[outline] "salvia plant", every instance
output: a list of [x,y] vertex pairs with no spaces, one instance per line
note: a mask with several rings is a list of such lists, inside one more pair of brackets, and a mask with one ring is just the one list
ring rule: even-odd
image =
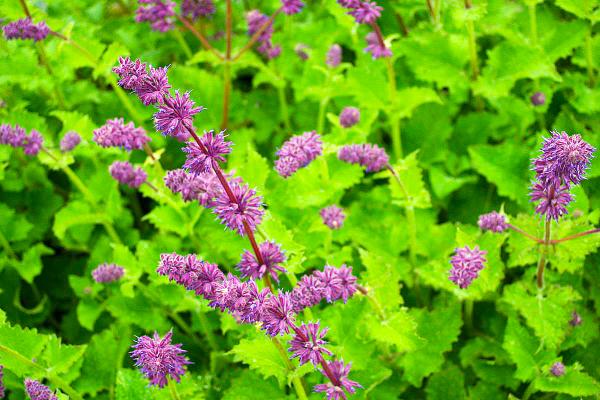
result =
[[329,0],[318,3],[298,0],[240,1],[194,0],[36,1],[0,1],[0,257],[0,398],[43,400],[74,399],[431,399],[592,399],[600,396],[599,264],[600,170],[595,156],[599,142],[597,3],[568,1],[482,2]]

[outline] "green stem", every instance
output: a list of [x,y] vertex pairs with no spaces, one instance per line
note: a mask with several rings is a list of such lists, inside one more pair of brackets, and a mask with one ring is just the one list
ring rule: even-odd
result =
[[[293,372],[295,368],[290,360],[286,351],[277,337],[273,337],[272,342],[275,346],[284,360],[287,368],[289,372]],[[302,400],[306,400],[307,398],[306,392],[303,384],[301,378],[297,377],[292,378],[292,382],[296,392],[298,398]]]
[[219,347],[215,336],[213,332],[210,328],[210,324],[204,312],[198,312],[197,315],[199,319],[201,328],[206,336],[208,342],[211,348],[216,351]]
[[180,400],[180,397],[177,391],[176,384],[172,379],[168,379],[168,384],[170,395],[172,399],[173,400]]
[[393,152],[396,159],[401,159],[403,155],[402,141],[400,127],[400,119],[395,115],[396,103],[397,100],[396,95],[397,91],[396,86],[396,76],[393,64],[390,57],[385,58],[388,77],[390,107],[390,109],[387,113],[392,132],[391,135]]
[[[413,267],[416,266],[416,259],[417,237],[417,225],[414,208],[413,206],[406,206],[405,209],[405,215],[407,220],[409,239],[409,259]],[[394,179],[397,183],[399,187],[401,192],[409,203],[411,198],[404,184],[399,175],[392,166],[388,163],[387,168],[391,173]]]
[[473,324],[473,308],[474,304],[472,299],[466,299],[464,302],[464,317],[465,323],[467,330],[468,333],[473,334],[474,329]]
[[229,60],[225,60],[223,64],[223,80],[224,84],[222,118],[220,126],[221,130],[228,128],[229,112],[229,108],[231,92],[231,65]]
[[476,36],[475,33],[474,24],[471,19],[467,19],[466,24],[467,29],[468,33],[468,38],[470,59],[472,78],[473,81],[477,80],[479,73],[479,64],[477,52]]
[[53,71],[49,63],[44,47],[43,43],[37,42],[35,45],[37,51],[40,59],[40,63],[44,66],[49,75],[52,77],[53,83],[53,88],[57,101],[59,105],[62,109],[66,109],[66,106],[65,102],[64,97],[58,85],[58,79],[54,75]]
[[533,46],[536,46],[538,41],[537,26],[536,7],[536,3],[531,2],[529,5],[529,15],[530,29],[530,33],[531,41]]
[[290,121],[287,101],[285,93],[285,86],[277,85],[277,88],[279,100],[284,126],[287,132],[291,132],[291,125]]
[[19,353],[5,346],[0,344],[0,351],[5,353],[14,358],[18,359],[20,363],[39,370],[44,372],[46,374],[46,378],[55,386],[59,388],[68,395],[71,399],[76,400],[83,400],[83,397],[76,391],[66,382],[64,380],[48,370]]
[[6,238],[2,232],[0,230],[0,243],[5,250],[8,255],[12,258],[17,259],[16,253],[14,251],[10,245],[9,241]]
[[109,80],[112,87],[117,96],[128,113],[138,126],[143,126],[144,120],[138,113],[135,109],[129,98],[122,88],[121,88],[113,77],[110,77]]
[[178,325],[180,329],[186,333],[189,336],[198,344],[202,343],[200,339],[193,330],[180,315],[175,312],[171,311],[168,311],[168,316]]
[[534,387],[534,382],[531,382],[527,387],[523,395],[522,400],[528,400],[532,394],[536,392],[535,385]]
[[593,87],[595,84],[595,79],[593,63],[592,35],[592,29],[591,27],[585,39],[585,53],[587,68],[588,78],[590,87]]
[[541,252],[537,268],[537,286],[539,290],[543,290],[544,286],[544,271],[550,242],[551,226],[551,221],[545,219],[545,230],[544,243],[540,251]]
[[191,57],[192,59],[193,53],[189,46],[185,40],[179,29],[173,29],[172,31],[175,38],[179,44],[189,60]]
[[319,105],[318,115],[317,126],[317,131],[319,134],[323,134],[323,131],[325,123],[325,114],[330,98],[328,97],[324,97],[321,101]]

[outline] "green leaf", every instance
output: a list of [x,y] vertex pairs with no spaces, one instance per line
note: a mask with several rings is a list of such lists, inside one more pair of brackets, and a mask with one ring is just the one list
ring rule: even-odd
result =
[[372,339],[385,344],[395,346],[396,351],[401,352],[411,351],[423,344],[423,340],[417,335],[417,327],[414,318],[408,312],[406,308],[403,308],[398,311],[387,313],[383,319],[379,318],[376,313],[372,313],[367,316],[366,324],[367,324],[369,335]]
[[288,371],[286,365],[286,361],[272,340],[279,340],[279,338],[270,339],[263,335],[259,334],[251,339],[243,339],[236,345],[232,349],[229,353],[234,355],[234,362],[242,362],[250,367],[251,370],[255,370],[265,378],[275,377],[278,381],[281,386],[286,383]]
[[81,326],[93,332],[95,322],[103,311],[101,304],[90,298],[83,298],[78,303],[76,312],[77,314],[77,318]]
[[535,79],[540,78],[549,78],[557,81],[561,80],[553,64],[548,58],[539,48],[532,47],[522,44],[515,44],[508,42],[501,42],[499,45],[488,51],[488,60],[486,65],[483,69],[480,78],[474,83],[473,88],[475,93],[491,99],[497,99],[508,95],[513,86],[517,80],[525,78]]
[[509,320],[505,329],[503,347],[508,353],[511,359],[517,366],[517,370],[514,377],[522,381],[529,381],[536,376],[539,370],[539,366],[551,360],[553,356],[550,352],[539,349],[540,343],[538,339],[530,333],[526,327],[521,326],[516,318],[512,317],[508,319]]
[[425,392],[427,393],[427,400],[449,400],[447,399],[457,400],[466,399],[466,396],[464,388],[465,380],[463,372],[459,368],[451,364],[442,371],[432,375],[428,382]]
[[362,274],[361,279],[367,287],[369,291],[369,296],[373,296],[377,302],[384,310],[397,310],[400,305],[404,303],[400,293],[400,285],[399,281],[400,277],[399,271],[395,267],[394,259],[371,252],[359,248],[359,252],[362,263],[366,268],[366,273]]
[[580,18],[590,18],[594,10],[597,6],[597,2],[594,0],[586,1],[588,0],[556,0],[555,3],[556,5],[564,10],[573,14]]
[[231,387],[224,392],[222,399],[225,400],[252,400],[275,399],[291,399],[296,398],[292,395],[285,395],[273,379],[265,379],[255,372],[251,370],[242,370],[240,375],[232,380]]
[[0,234],[2,234],[7,241],[13,242],[22,240],[26,238],[28,233],[32,228],[32,224],[28,222],[24,216],[16,213],[13,209],[2,203],[0,203]]
[[443,199],[466,184],[470,183],[474,183],[478,180],[476,177],[471,175],[465,176],[459,176],[457,177],[446,174],[443,169],[433,166],[429,170],[429,176],[431,185],[433,192],[438,198]]
[[441,103],[441,100],[436,92],[430,88],[424,87],[410,87],[398,90],[395,96],[396,102],[390,105],[389,114],[398,119],[407,118],[411,117],[414,110],[418,107],[423,104],[434,102],[435,103]]
[[402,207],[425,208],[431,207],[431,201],[429,193],[425,187],[422,176],[422,169],[418,166],[418,162],[416,157],[418,152],[415,151],[398,162],[398,164],[392,166],[396,171],[402,184],[398,183],[393,176],[390,176],[390,188],[395,199],[394,203]]
[[119,369],[117,374],[115,396],[116,400],[132,400],[151,399],[155,399],[154,392],[149,386],[147,381],[139,370],[125,369]]
[[550,286],[545,289],[543,295],[537,293],[531,285],[520,282],[505,287],[504,292],[503,300],[509,304],[523,316],[528,324],[534,331],[537,337],[541,339],[543,344],[546,348],[553,349],[557,348],[565,338],[571,317],[572,310],[575,309],[574,302],[580,300],[580,295],[570,287]]
[[[71,201],[56,214],[54,219],[53,230],[54,234],[61,240],[70,244],[72,240],[77,240],[77,242],[86,242],[90,235],[94,224],[100,224],[106,221],[106,216],[98,212],[93,212],[88,204],[81,201]],[[67,240],[67,231],[72,229],[72,236]]]
[[539,377],[534,381],[534,385],[537,390],[547,392],[564,393],[574,397],[587,396],[596,396],[600,394],[600,386],[597,381],[585,373],[580,371],[581,366],[576,364],[565,367],[565,374],[560,377],[555,377],[548,373]]
[[41,357],[41,361],[45,362],[46,365],[51,366],[54,373],[63,374],[71,372],[75,369],[74,365],[80,360],[86,350],[87,345],[63,345],[61,339],[53,335],[49,337],[45,350]]
[[4,322],[0,327],[0,364],[4,365],[6,369],[22,377],[28,374],[39,373],[38,369],[28,362],[39,357],[49,340],[49,336],[38,334],[36,330],[23,328],[17,325],[11,326]]
[[145,215],[142,219],[150,221],[157,229],[169,232],[173,232],[181,236],[187,236],[187,230],[185,229],[186,223],[182,217],[173,207],[166,205],[161,205],[153,208],[151,212]]
[[54,110],[50,114],[58,118],[62,123],[62,135],[68,131],[75,131],[83,138],[87,140],[92,140],[92,133],[95,128],[95,125],[88,115],[82,114],[76,111],[66,111]]
[[458,337],[462,323],[460,303],[456,302],[445,307],[436,307],[432,311],[428,311],[421,309],[412,309],[408,312],[417,321],[417,334],[426,341],[415,350],[406,354],[399,363],[404,370],[403,378],[413,386],[420,387],[423,379],[433,373],[440,370],[444,362],[444,353],[448,351],[452,348],[452,343],[456,341]]
[[32,283],[34,278],[40,274],[43,266],[41,260],[41,256],[54,254],[54,250],[41,243],[38,243],[30,247],[23,253],[22,258],[17,268],[18,272],[25,281]]

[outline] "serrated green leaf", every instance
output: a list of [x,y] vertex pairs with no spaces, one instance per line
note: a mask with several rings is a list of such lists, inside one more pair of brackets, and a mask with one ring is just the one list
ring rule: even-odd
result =
[[[243,339],[231,349],[230,353],[234,355],[234,361],[238,362],[242,362],[250,367],[250,369],[255,370],[265,378],[274,377],[277,379],[280,385],[284,385],[287,381],[287,377],[288,371],[286,365],[286,361],[275,345],[270,339],[263,335],[259,335],[251,339]],[[277,337],[271,340],[279,340]]]

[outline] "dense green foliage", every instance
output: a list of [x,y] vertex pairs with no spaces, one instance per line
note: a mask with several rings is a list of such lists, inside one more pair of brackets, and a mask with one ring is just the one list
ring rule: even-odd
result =
[[[598,234],[551,246],[544,291],[536,290],[535,269],[541,246],[516,232],[482,233],[476,225],[478,215],[503,208],[513,224],[540,238],[544,224],[529,201],[530,163],[550,129],[580,134],[597,149],[600,144],[600,92],[596,85],[600,56],[600,35],[594,34],[599,11],[595,0],[518,1],[474,0],[471,8],[456,0],[433,0],[430,14],[425,0],[378,1],[384,8],[379,24],[395,56],[374,60],[363,51],[368,27],[357,25],[334,0],[309,1],[301,14],[276,17],[273,40],[282,46],[281,56],[269,62],[252,50],[225,65],[179,23],[176,31],[160,33],[134,21],[135,1],[29,1],[34,21],[46,20],[51,29],[71,38],[86,51],[54,36],[40,42],[0,40],[0,121],[40,131],[52,156],[26,157],[21,150],[0,145],[0,358],[10,399],[24,399],[23,378],[41,379],[65,398],[132,399],[168,399],[169,389],[150,388],[127,354],[135,336],[171,330],[193,361],[178,388],[181,399],[284,399],[297,397],[291,380],[300,377],[311,399],[324,398],[309,389],[323,378],[309,365],[290,364],[263,333],[207,306],[207,302],[155,273],[161,252],[195,253],[232,273],[248,241],[221,226],[210,211],[170,193],[163,183],[164,171],[182,167],[181,144],[154,131],[151,109],[118,87],[111,69],[123,54],[160,66],[169,65],[169,82],[207,108],[193,121],[199,131],[223,126],[223,92],[229,73],[232,84],[227,130],[235,145],[227,164],[263,195],[268,209],[261,228],[265,235],[281,244],[289,257],[280,287],[289,290],[303,273],[326,265],[349,264],[370,296],[355,295],[350,301],[313,307],[310,314],[328,328],[329,348],[352,365],[351,378],[363,384],[355,399],[420,399],[593,398],[600,395],[600,259]],[[596,160],[564,219],[552,229],[556,239],[594,228],[600,218],[600,162]],[[274,152],[290,136],[315,129],[324,137],[324,155],[286,180],[273,170]],[[92,141],[92,131],[117,116],[148,130],[157,162],[139,150],[102,149]],[[386,148],[406,190],[401,191],[388,171],[371,174],[336,159],[339,144],[374,142]],[[487,265],[473,285],[463,291],[448,280],[449,259],[456,246],[477,245],[488,251]],[[118,185],[107,171],[112,161],[128,159],[144,167],[156,191],[146,184],[138,190]],[[257,7],[269,15],[279,7],[279,1],[233,1],[233,54],[248,42],[244,12]],[[196,24],[217,49],[225,49],[224,29],[226,1],[217,1],[217,14]],[[103,261],[125,266],[126,273],[120,282],[106,286],[93,281],[90,272]],[[342,229],[333,231],[322,224],[318,210],[333,203],[343,206],[348,217]],[[347,105],[361,109],[360,124],[346,130],[339,125],[337,114]],[[80,132],[84,142],[71,153],[61,154],[57,146],[65,131]],[[0,0],[0,17],[9,22],[25,15],[18,1]],[[344,47],[344,63],[335,69],[325,65],[325,53],[334,42]],[[549,367],[561,360],[568,371],[561,377],[550,376]],[[534,107],[529,97],[539,90],[545,94],[546,104]],[[307,45],[308,59],[302,60],[293,49],[300,43]],[[584,322],[576,328],[568,324],[575,309]]]

